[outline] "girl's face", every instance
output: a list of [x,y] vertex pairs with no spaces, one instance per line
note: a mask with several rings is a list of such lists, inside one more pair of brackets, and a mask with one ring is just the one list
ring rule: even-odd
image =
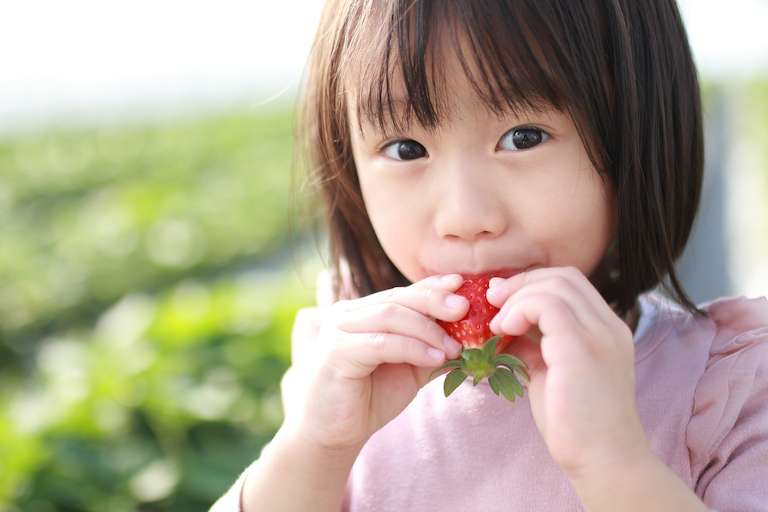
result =
[[402,132],[382,135],[363,119],[361,132],[356,111],[349,112],[352,148],[363,197],[373,228],[387,256],[411,283],[436,274],[459,273],[467,277],[490,276],[506,277],[539,267],[574,266],[590,277],[603,258],[614,235],[617,218],[612,185],[603,181],[591,162],[571,117],[554,109],[497,116],[490,113],[478,99],[457,62],[447,62],[446,76],[453,77],[445,90],[451,91],[451,117],[431,132],[416,123]]

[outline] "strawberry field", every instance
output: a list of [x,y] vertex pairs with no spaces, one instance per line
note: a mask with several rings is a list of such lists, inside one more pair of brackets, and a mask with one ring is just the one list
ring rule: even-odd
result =
[[269,440],[282,420],[278,383],[289,361],[289,335],[295,309],[309,302],[315,271],[307,272],[306,286],[295,269],[314,249],[293,252],[289,243],[289,190],[292,137],[291,109],[261,109],[251,113],[139,125],[57,130],[8,136],[0,140],[0,475],[0,511],[63,511],[206,510]]

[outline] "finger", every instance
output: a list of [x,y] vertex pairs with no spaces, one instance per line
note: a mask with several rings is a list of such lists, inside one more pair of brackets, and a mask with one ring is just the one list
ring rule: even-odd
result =
[[[537,281],[527,285],[513,294],[504,304],[496,316],[502,318],[518,303],[531,296],[548,295],[555,297],[563,301],[581,327],[586,330],[593,330],[606,323],[600,311],[601,306],[609,315],[613,315],[606,303],[595,308],[591,302],[585,297],[585,293],[564,276],[554,276],[547,279]],[[491,327],[495,326],[492,320]]]
[[584,330],[573,311],[568,303],[560,297],[547,293],[530,294],[505,306],[504,311],[499,313],[490,325],[495,333],[516,336],[524,335],[532,327],[537,326],[544,336],[561,335],[569,335]]
[[[514,331],[525,332],[532,326],[537,326],[543,334],[539,343],[539,355],[531,360],[531,367],[532,375],[543,368],[549,368],[584,364],[588,359],[589,349],[580,341],[585,339],[585,333],[565,302],[551,295],[532,295],[519,302],[518,305],[502,323],[502,331],[506,333]],[[533,352],[533,347],[529,345],[527,349]]]
[[397,303],[391,302],[385,302],[348,312],[339,321],[336,327],[348,333],[382,333],[395,334],[419,340],[453,357],[457,356],[460,351],[460,345],[449,337],[442,328],[433,320],[424,314]]
[[350,312],[370,307],[377,304],[394,303],[418,312],[426,316],[446,321],[456,321],[461,319],[467,312],[469,308],[468,300],[453,293],[461,285],[461,277],[456,275],[433,277],[407,287],[400,287],[382,291],[357,300],[339,303],[338,307],[345,311]]
[[343,365],[347,374],[342,376],[350,378],[362,378],[368,375],[379,366],[383,364],[400,364],[404,363],[423,368],[433,368],[445,361],[445,353],[424,343],[418,339],[393,333],[378,333],[370,335],[354,335],[355,339],[346,343],[344,349],[336,352],[338,357],[344,358],[349,364]]
[[[542,358],[548,367],[558,366],[563,367],[578,365],[589,365],[597,356],[604,360],[611,359],[618,349],[622,353],[632,354],[631,336],[620,334],[618,327],[622,326],[628,335],[627,327],[616,317],[616,325],[603,324],[596,329],[585,329],[577,319],[568,303],[555,295],[550,294],[528,295],[516,302],[507,315],[500,320],[500,333],[517,336],[528,331],[534,325],[538,327],[542,334],[540,345]],[[615,343],[622,335],[629,343]]]
[[463,277],[459,274],[447,274],[445,275],[437,275],[426,278],[413,284],[412,287],[424,287],[444,289],[450,291],[455,291],[461,286],[464,281]]
[[552,293],[558,295],[570,303],[582,324],[586,326],[596,318],[603,322],[610,322],[615,315],[613,311],[598,292],[581,271],[573,267],[544,268],[516,275],[506,280],[495,280],[492,287],[488,291],[488,299],[491,304],[501,308],[509,301],[517,300],[528,293]]

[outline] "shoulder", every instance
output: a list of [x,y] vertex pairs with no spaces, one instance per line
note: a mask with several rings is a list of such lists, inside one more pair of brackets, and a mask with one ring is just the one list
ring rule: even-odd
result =
[[707,315],[695,315],[673,303],[655,294],[649,294],[641,298],[653,311],[653,325],[647,329],[646,339],[641,347],[652,350],[659,344],[670,346],[669,339],[674,339],[680,350],[695,346],[695,351],[714,356],[725,353],[731,353],[768,343],[768,301],[764,297],[753,299],[742,297],[721,298],[699,306]]
[[737,337],[742,334],[752,333],[762,339],[768,332],[768,300],[764,297],[753,299],[741,297],[719,299],[702,306],[703,310],[707,312],[717,331],[719,341],[732,336]]
[[722,298],[700,306],[707,316],[695,315],[654,294],[647,296],[656,309],[657,318],[647,334],[637,342],[637,353],[639,385],[654,387],[657,393],[663,392],[664,386],[672,386],[692,393],[693,405],[688,433],[688,440],[692,455],[709,456],[737,422],[748,404],[763,400],[768,406],[768,392],[755,395],[755,389],[768,388],[768,303],[767,299]]
[[713,331],[706,370],[699,385],[699,392],[705,393],[719,389],[728,396],[730,402],[739,397],[744,397],[752,388],[757,378],[765,380],[768,369],[768,302],[765,298],[753,299],[740,297],[719,299],[703,306],[702,309],[708,313],[708,320]]
[[721,398],[731,401],[738,397],[745,397],[752,388],[757,378],[765,380],[768,369],[768,302],[765,298],[753,299],[740,297],[720,299],[704,305],[702,309],[708,313],[708,320],[713,332],[706,369],[699,386],[701,394],[709,392],[728,392]]
[[706,466],[711,464],[713,459],[728,460],[735,452],[746,451],[748,447],[760,446],[765,457],[768,438],[768,299],[720,298],[701,307],[709,314],[707,318],[698,320],[711,334],[708,357],[704,371],[696,385],[693,413],[688,430],[688,443],[694,465]]
[[713,327],[714,335],[711,342],[706,370],[699,385],[699,394],[721,394],[724,401],[737,402],[745,399],[758,381],[768,379],[768,302],[765,298],[753,299],[740,297],[716,300],[702,307],[709,315],[708,319]]
[[693,412],[687,431],[687,444],[691,458],[692,470],[697,482],[697,494],[705,496],[710,507],[723,510],[738,504],[741,510],[762,509],[768,496],[768,474],[765,470],[765,463],[768,458],[768,301],[764,298],[751,300],[741,297],[716,300],[702,307],[709,315],[706,320],[713,331],[706,368],[696,387]]

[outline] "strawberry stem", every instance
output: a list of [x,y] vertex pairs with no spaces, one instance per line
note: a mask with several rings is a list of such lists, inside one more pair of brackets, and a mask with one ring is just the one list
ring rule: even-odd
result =
[[515,401],[516,396],[523,397],[523,388],[515,372],[520,373],[527,381],[528,377],[523,370],[528,368],[522,360],[508,354],[495,354],[497,344],[500,336],[492,338],[480,349],[465,349],[459,359],[448,361],[434,370],[430,376],[430,380],[439,372],[445,369],[454,368],[446,377],[444,383],[444,391],[446,398],[465,381],[467,377],[473,377],[473,386],[477,385],[483,378],[487,378],[492,389],[497,396],[501,394],[511,402]]

